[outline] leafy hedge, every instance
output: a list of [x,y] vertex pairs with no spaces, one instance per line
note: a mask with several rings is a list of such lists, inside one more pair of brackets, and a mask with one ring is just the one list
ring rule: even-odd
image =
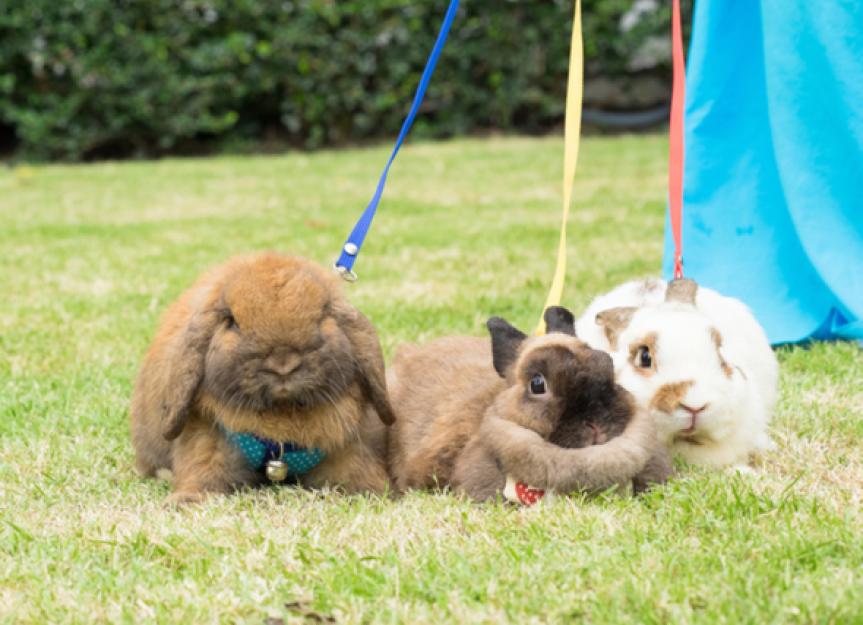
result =
[[[14,133],[20,153],[27,157],[65,159],[156,155],[216,140],[277,138],[307,148],[396,133],[416,85],[446,5],[444,0],[8,0],[0,16],[0,123]],[[441,137],[487,127],[535,132],[559,122],[563,112],[572,0],[464,0],[414,133]],[[633,0],[584,0],[584,20],[588,75],[619,75],[628,72],[632,53],[653,33],[667,38],[668,8],[655,5],[633,29],[621,30],[621,16],[633,8]],[[666,63],[651,69],[666,78]],[[653,0],[635,0],[650,8]]]

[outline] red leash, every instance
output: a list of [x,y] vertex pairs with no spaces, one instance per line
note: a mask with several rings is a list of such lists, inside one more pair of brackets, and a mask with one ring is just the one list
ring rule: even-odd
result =
[[675,249],[674,254],[674,279],[683,278],[682,244],[682,210],[683,188],[684,143],[685,66],[682,36],[680,0],[673,0],[672,13],[673,78],[670,126],[669,173],[668,172],[670,221]]

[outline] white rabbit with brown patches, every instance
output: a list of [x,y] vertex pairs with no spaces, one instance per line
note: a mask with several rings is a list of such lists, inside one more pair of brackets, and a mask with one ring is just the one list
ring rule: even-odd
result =
[[753,454],[771,448],[768,426],[777,397],[778,364],[763,330],[747,307],[740,301],[698,286],[693,280],[683,279],[666,283],[658,278],[627,283],[594,300],[576,324],[577,334],[593,348],[606,350],[612,355],[617,382],[632,393],[640,405],[648,408],[654,416],[660,440],[689,462],[713,466],[746,465]]

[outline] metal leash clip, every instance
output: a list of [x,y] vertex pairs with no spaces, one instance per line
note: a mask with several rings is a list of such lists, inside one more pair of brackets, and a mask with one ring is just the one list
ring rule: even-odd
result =
[[[333,265],[334,270],[347,282],[355,282],[358,277],[353,271],[347,267],[338,264],[341,257],[335,261]],[[343,253],[351,257],[355,257],[359,251],[359,247],[355,242],[347,241],[343,247]]]
[[343,266],[338,265],[337,262],[333,264],[333,268],[336,273],[340,275],[341,278],[348,282],[355,282],[358,278],[357,274]]

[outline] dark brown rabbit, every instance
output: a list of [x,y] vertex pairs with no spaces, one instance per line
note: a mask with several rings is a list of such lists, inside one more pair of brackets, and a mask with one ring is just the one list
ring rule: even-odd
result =
[[234,258],[204,275],[168,309],[140,370],[131,404],[131,429],[137,469],[146,477],[167,468],[174,474],[174,491],[169,500],[180,502],[201,500],[207,492],[228,492],[240,486],[262,483],[266,478],[237,441],[254,437],[254,444],[276,449],[276,463],[285,449],[318,450],[324,458],[308,472],[298,471],[297,479],[306,486],[337,485],[348,491],[384,492],[388,482],[385,466],[385,426],[394,419],[387,395],[383,359],[376,331],[367,319],[343,298],[336,276],[307,260],[271,253]]
[[651,418],[637,410],[630,394],[614,383],[612,364],[609,355],[589,348],[574,336],[573,317],[565,308],[551,307],[545,315],[549,331],[548,335],[530,338],[499,317],[488,320],[491,341],[468,337],[447,337],[422,346],[406,346],[399,350],[390,372],[391,399],[399,421],[391,431],[391,466],[396,486],[399,490],[449,485],[480,501],[503,492],[507,474],[538,488],[564,491],[601,489],[635,479],[638,489],[649,481],[665,481],[669,467],[657,450]]

